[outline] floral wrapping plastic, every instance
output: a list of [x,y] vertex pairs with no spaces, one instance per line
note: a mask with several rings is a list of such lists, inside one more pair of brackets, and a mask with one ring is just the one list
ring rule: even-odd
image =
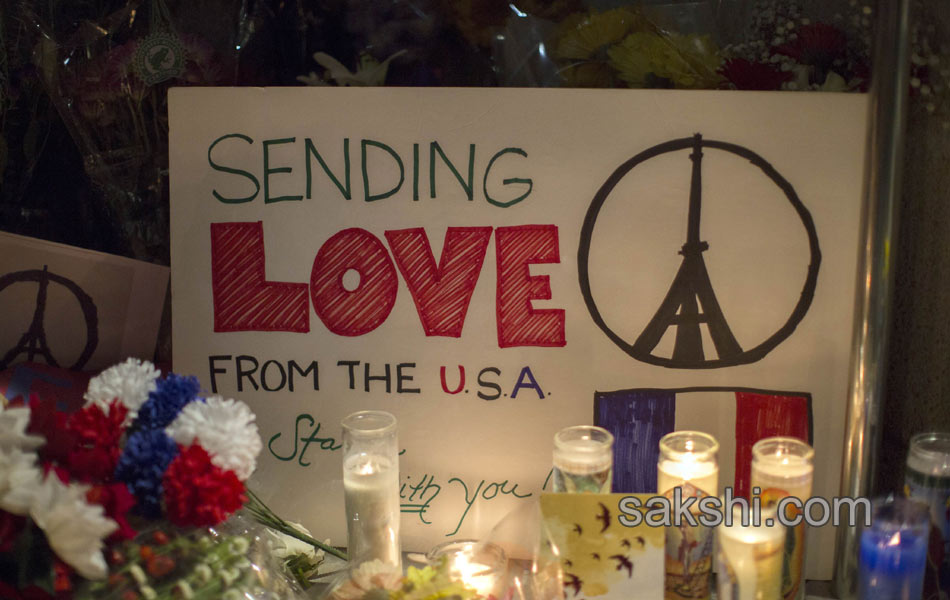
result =
[[865,89],[869,78],[871,10],[868,2],[852,2],[833,15],[799,1],[761,0],[750,6],[743,2],[677,2],[644,0],[637,2],[587,2],[582,8],[570,3],[556,3],[560,9],[537,14],[523,4],[511,3],[506,17],[495,21],[491,47],[495,68],[501,85],[589,87],[860,91]]
[[559,552],[544,524],[539,501],[535,498],[509,513],[495,526],[487,537],[486,542],[496,545],[504,549],[505,553],[509,557],[506,600],[564,600],[563,574]]
[[505,568],[494,572],[499,581],[487,592],[480,592],[471,581],[458,577],[447,558],[436,553],[425,555],[409,553],[404,561],[409,565],[404,572],[380,561],[362,562],[349,565],[327,584],[320,596],[321,600],[435,600],[439,598],[454,598],[461,600],[493,599],[498,600],[564,600],[563,576],[558,551],[543,526],[539,503],[534,501],[524,503],[504,517],[483,540],[476,542],[468,552],[473,555],[480,554],[480,546],[502,549],[507,562]]
[[154,528],[139,534],[135,539],[113,547],[109,550],[110,576],[105,580],[88,582],[77,590],[74,597],[78,599],[175,598],[211,598],[255,600],[297,599],[306,597],[295,581],[289,576],[273,552],[272,539],[261,526],[241,512],[218,526],[200,529]]
[[174,86],[237,84],[238,61],[254,29],[254,14],[248,15],[248,2],[228,2],[221,0],[205,3],[178,2],[174,0],[126,0],[122,2],[93,3],[80,0],[68,7],[53,1],[45,11],[41,3],[21,2],[22,17],[42,34],[34,51],[47,91],[83,156],[85,172],[102,193],[113,225],[121,228],[119,235],[127,243],[126,253],[140,259],[168,263],[168,205],[167,88]]

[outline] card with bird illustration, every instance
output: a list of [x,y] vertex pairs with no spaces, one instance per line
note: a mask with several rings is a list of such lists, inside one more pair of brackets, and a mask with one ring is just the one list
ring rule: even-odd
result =
[[[651,527],[641,520],[640,524],[632,527],[625,526],[620,520],[619,501],[632,494],[561,494],[542,494],[540,501],[544,524],[562,567],[565,600],[580,600],[591,598],[602,600],[627,600],[632,597],[658,600],[663,598],[664,580],[664,528]],[[652,495],[637,495],[643,505]]]

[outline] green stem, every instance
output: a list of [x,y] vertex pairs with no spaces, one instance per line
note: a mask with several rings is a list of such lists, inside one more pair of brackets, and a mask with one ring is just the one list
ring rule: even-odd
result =
[[348,560],[347,555],[338,549],[317,540],[303,533],[282,519],[275,513],[250,489],[245,489],[250,501],[245,505],[257,521],[270,528],[311,545],[325,552],[343,560]]

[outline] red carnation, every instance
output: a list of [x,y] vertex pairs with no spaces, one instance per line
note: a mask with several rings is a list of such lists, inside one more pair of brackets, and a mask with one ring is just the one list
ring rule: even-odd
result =
[[137,532],[131,527],[126,517],[129,510],[135,506],[136,500],[125,484],[121,483],[93,486],[87,493],[87,500],[91,503],[102,506],[107,516],[118,523],[118,529],[113,532],[108,539],[112,541],[130,540],[134,538]]
[[62,484],[69,485],[71,478],[70,473],[64,468],[52,463],[42,463],[44,477],[50,476],[51,474],[56,476]]
[[63,412],[57,410],[55,399],[46,398],[42,399],[36,394],[31,394],[29,403],[30,411],[30,422],[27,428],[28,433],[44,436],[46,442],[38,451],[40,459],[45,462],[65,462],[69,452],[75,444],[75,435],[66,428],[67,415]]
[[240,508],[246,500],[244,493],[244,486],[233,471],[222,469],[212,464],[209,455],[205,449],[199,445],[193,445],[186,447],[180,447],[180,453],[169,465],[163,478],[164,497],[168,519],[173,523],[180,526],[211,526],[222,522],[233,512]]
[[790,81],[793,77],[792,72],[784,72],[766,63],[753,62],[743,58],[734,58],[727,61],[719,71],[723,76],[739,90],[756,90],[767,91],[778,90],[784,82]]
[[816,66],[823,70],[829,70],[836,59],[844,58],[847,48],[847,37],[842,31],[831,25],[823,23],[816,23],[802,26],[797,31],[797,39],[775,48],[773,52],[791,57],[801,64]]
[[67,423],[67,429],[75,436],[76,444],[68,453],[67,460],[71,472],[79,481],[100,483],[111,480],[121,453],[121,449],[119,443],[124,430],[124,423],[129,410],[125,406],[114,400],[109,404],[108,415],[96,404],[88,405],[71,416]]

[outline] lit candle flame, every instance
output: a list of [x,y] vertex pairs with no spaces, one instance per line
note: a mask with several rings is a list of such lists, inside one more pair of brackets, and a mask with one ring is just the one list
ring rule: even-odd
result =
[[894,533],[894,534],[888,541],[886,545],[889,546],[899,546],[901,542],[900,537],[900,531]]
[[492,573],[492,568],[488,565],[472,562],[469,552],[459,552],[454,557],[452,563],[452,570],[457,573],[459,578],[466,586],[475,590],[481,596],[486,597],[490,594],[495,583],[495,577]]

